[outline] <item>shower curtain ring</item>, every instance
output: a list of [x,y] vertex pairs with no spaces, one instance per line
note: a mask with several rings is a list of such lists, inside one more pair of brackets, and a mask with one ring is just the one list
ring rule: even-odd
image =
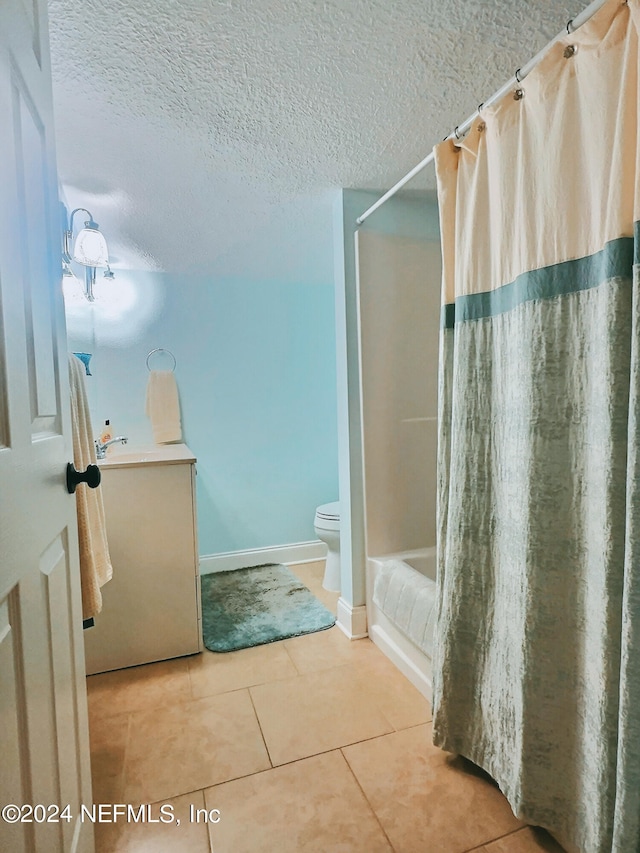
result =
[[567,33],[568,34],[570,35],[574,30],[573,26],[573,19],[570,19],[567,23],[566,27]]
[[520,77],[521,69],[522,68],[517,68],[514,75],[517,82],[518,83],[522,82],[522,78]]
[[484,101],[478,105],[477,112],[480,120],[477,126],[478,133],[481,133],[485,131],[486,127],[486,123],[482,116],[482,110],[484,106]]
[[460,126],[456,126],[454,130],[454,133],[456,140],[460,141],[461,137],[458,132],[458,127]]

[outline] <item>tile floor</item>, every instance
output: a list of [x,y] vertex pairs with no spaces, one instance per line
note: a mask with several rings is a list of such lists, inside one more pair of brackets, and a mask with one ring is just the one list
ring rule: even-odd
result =
[[[562,853],[550,837],[517,821],[496,786],[475,767],[430,745],[430,712],[427,702],[368,639],[350,642],[337,628],[234,653],[210,653],[89,677],[88,682],[94,801],[98,803],[150,803],[152,817],[158,820],[162,803],[172,807],[177,823],[103,823],[96,826],[96,853],[390,853]],[[322,562],[291,567],[334,613],[338,597],[322,590]],[[203,822],[205,811],[217,822]],[[200,822],[191,819],[200,810]]]

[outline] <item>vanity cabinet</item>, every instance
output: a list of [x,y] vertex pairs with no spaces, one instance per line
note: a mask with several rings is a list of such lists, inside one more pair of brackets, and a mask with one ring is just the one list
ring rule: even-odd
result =
[[113,578],[102,587],[103,605],[101,613],[95,617],[95,626],[84,630],[87,675],[196,653],[202,650],[199,568],[196,528],[195,475],[195,457],[184,444],[134,450],[116,449],[100,463],[108,542],[113,568]]

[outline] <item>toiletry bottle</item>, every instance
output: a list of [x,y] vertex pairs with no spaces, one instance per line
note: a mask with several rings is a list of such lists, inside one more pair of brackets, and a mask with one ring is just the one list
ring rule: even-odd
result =
[[[112,439],[113,435],[112,429],[110,425],[110,420],[106,419],[104,427],[100,436],[100,443],[103,444]],[[107,448],[107,452],[110,452],[111,447]]]

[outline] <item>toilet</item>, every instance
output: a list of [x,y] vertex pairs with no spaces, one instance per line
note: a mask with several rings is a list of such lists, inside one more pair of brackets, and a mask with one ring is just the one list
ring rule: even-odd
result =
[[326,566],[323,581],[323,588],[329,591],[340,592],[341,587],[340,570],[340,526],[339,503],[338,501],[318,506],[315,513],[314,526],[316,536],[327,544],[328,550],[326,561]]

